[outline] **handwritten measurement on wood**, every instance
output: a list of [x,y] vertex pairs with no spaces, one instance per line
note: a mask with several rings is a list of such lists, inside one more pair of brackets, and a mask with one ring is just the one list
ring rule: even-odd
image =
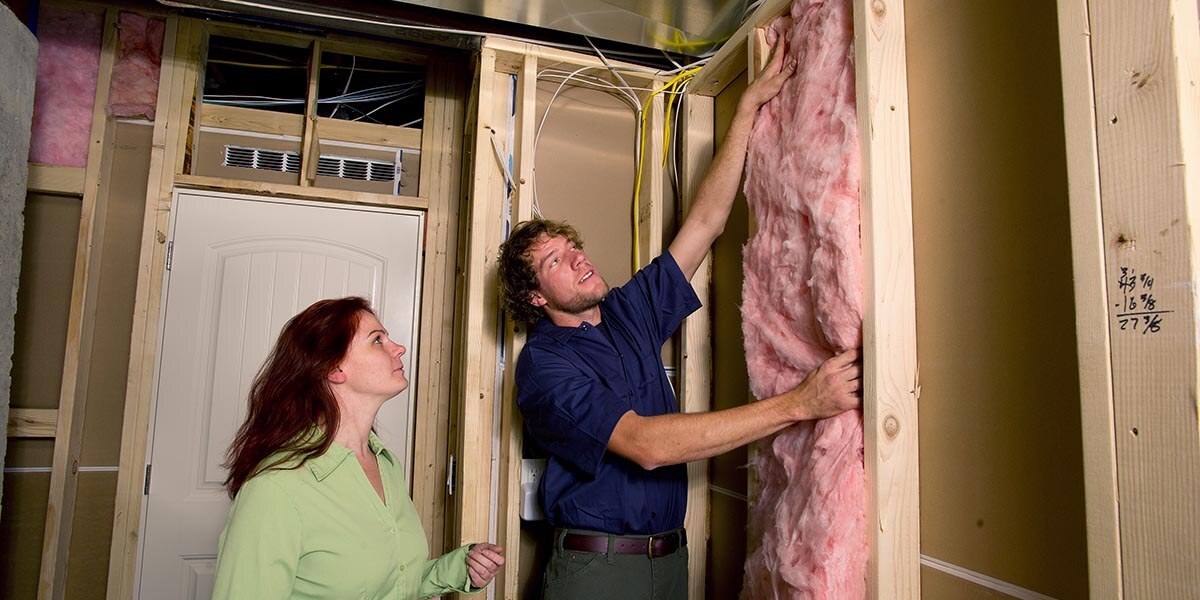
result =
[[1162,309],[1154,295],[1154,277],[1146,272],[1139,273],[1131,267],[1120,267],[1120,274],[1117,282],[1120,292],[1116,297],[1122,300],[1114,305],[1117,310],[1116,318],[1121,331],[1139,332],[1143,335],[1159,333],[1163,327],[1163,316],[1175,311]]

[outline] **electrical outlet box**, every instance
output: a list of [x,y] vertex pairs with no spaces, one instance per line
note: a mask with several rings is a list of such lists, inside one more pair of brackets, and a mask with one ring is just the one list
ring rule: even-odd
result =
[[522,459],[521,464],[520,481],[521,487],[520,518],[527,521],[537,521],[545,519],[544,513],[540,505],[538,495],[538,488],[547,463],[547,459]]

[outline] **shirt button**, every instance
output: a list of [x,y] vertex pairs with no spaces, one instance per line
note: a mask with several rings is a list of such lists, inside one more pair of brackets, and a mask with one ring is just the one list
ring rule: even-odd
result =
[[406,566],[404,565],[400,565],[399,567],[399,571],[403,572],[406,570]]
[[388,531],[391,533],[396,533],[396,529],[394,528],[392,528]]

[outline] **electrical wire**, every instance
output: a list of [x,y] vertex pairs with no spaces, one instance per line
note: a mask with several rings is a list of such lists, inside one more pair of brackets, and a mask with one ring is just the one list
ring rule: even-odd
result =
[[[697,60],[688,65],[681,65],[663,52],[676,68],[667,70],[630,65],[615,69],[589,37],[584,38],[610,73],[620,81],[620,85],[587,76],[579,77],[582,72],[600,67],[584,67],[564,76],[560,73],[547,74],[562,80],[547,104],[536,131],[533,153],[533,211],[540,216],[541,212],[538,203],[536,181],[536,153],[542,130],[555,100],[569,81],[577,80],[594,87],[608,90],[629,101],[636,114],[635,164],[636,168],[633,207],[634,241],[633,266],[635,272],[639,266],[640,259],[638,214],[640,210],[640,191],[644,162],[644,138],[648,113],[645,109],[657,94],[664,94],[667,99],[685,93],[687,84],[716,52],[714,48]],[[491,37],[576,51],[588,49],[576,45],[542,41],[507,35],[439,27],[403,24],[343,15],[317,13],[300,9],[264,4],[248,0],[222,0],[222,2],[270,11],[311,16],[338,21],[353,22],[403,29]],[[633,92],[647,90],[630,86],[620,71],[673,77],[667,84],[651,92],[644,102],[639,102]],[[671,104],[668,100],[664,122],[664,160],[676,140],[668,130],[677,130],[678,108],[676,112],[676,126],[672,128],[669,116]],[[744,11],[748,16],[763,0],[756,0]],[[680,47],[713,43],[708,40],[694,43],[683,42]],[[677,168],[673,174],[677,192],[679,185]],[[385,106],[385,104],[358,118],[363,118]],[[397,97],[386,104],[398,101],[403,97]],[[169,0],[159,0],[166,4],[174,4]]]
[[[662,87],[648,95],[639,114],[640,124],[638,128],[639,150],[635,155],[636,167],[633,202],[633,271],[636,272],[640,267],[640,196],[642,176],[644,169],[644,152],[641,148],[645,143],[641,141],[647,129],[646,120],[649,115],[649,111],[645,110],[651,103],[656,95],[664,92],[675,91],[683,83],[691,80],[702,67],[694,67],[678,74]],[[664,117],[664,164],[670,141],[669,131],[671,130],[669,117]]]
[[[351,54],[352,63],[342,94],[344,97],[348,92],[351,81],[355,72],[357,57]],[[330,115],[330,118],[334,118],[342,105],[341,103],[337,103]]]

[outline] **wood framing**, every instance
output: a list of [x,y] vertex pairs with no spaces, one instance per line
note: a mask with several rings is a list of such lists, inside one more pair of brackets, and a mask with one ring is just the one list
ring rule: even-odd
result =
[[[446,471],[451,444],[449,422],[452,402],[456,288],[455,256],[458,245],[460,204],[462,199],[461,169],[463,158],[465,90],[461,64],[440,57],[428,62],[425,117],[421,141],[423,164],[417,192],[428,199],[420,324],[421,360],[418,366],[417,404],[415,418],[412,496],[433,553],[446,547],[447,517]],[[390,200],[404,198],[394,195]]]
[[316,177],[316,169],[320,153],[319,149],[318,122],[317,110],[321,57],[321,40],[314,40],[310,47],[310,60],[308,72],[308,89],[306,97],[304,129],[302,136],[301,172],[300,186],[312,186]]
[[[704,305],[685,320],[682,328],[679,373],[679,399],[681,412],[706,412],[712,409],[711,296],[709,292],[713,260],[710,252],[700,264],[692,278],[692,286]],[[683,100],[679,150],[683,153],[680,196],[682,200],[681,214],[686,215],[715,153],[714,124],[714,98],[697,95],[689,95]],[[708,460],[688,462],[687,506],[684,525],[689,537],[689,569],[688,598],[705,598],[710,517]]]
[[[521,598],[519,587],[521,527],[520,523],[521,469],[523,442],[522,416],[516,406],[515,385],[515,363],[524,345],[527,333],[522,326],[508,319],[504,340],[506,362],[501,409],[500,439],[501,445],[500,501],[498,507],[499,523],[497,541],[509,551],[506,564],[496,583],[499,595],[506,600]],[[511,205],[510,218],[513,224],[532,218],[533,151],[537,117],[536,111],[538,59],[533,56],[526,56],[517,75],[516,121],[519,134],[515,139],[517,146],[514,150],[514,175],[517,184]]]
[[118,10],[108,9],[105,16],[87,162],[83,184],[81,217],[76,254],[60,395],[38,591],[38,599],[56,599],[65,598],[67,567],[75,505],[79,456],[82,445],[83,423],[87,401],[91,351],[100,276],[100,249],[103,244],[106,194],[102,194],[102,168],[112,134],[108,127],[107,105],[118,40],[116,25]]
[[123,600],[134,596],[142,508],[144,467],[146,459],[161,301],[166,240],[174,175],[182,172],[190,111],[193,106],[193,93],[198,84],[198,65],[189,57],[198,56],[202,34],[192,20],[169,17],[166,22],[161,70],[148,181],[132,332],[116,497],[107,594],[108,600]]
[[1196,415],[1198,387],[1196,299],[1200,252],[1192,229],[1200,218],[1200,96],[1195,84],[1200,66],[1200,35],[1196,3],[1185,0],[1156,0],[1134,4],[1108,0],[1059,0],[1059,9],[1076,291],[1088,523],[1089,584],[1094,598],[1200,598],[1195,576],[1200,570],[1200,428]]
[[[319,65],[319,48],[402,61],[426,67],[425,126],[421,129],[345,123],[334,119],[277,118],[266,112],[199,104],[203,48],[210,33],[247,36],[248,29],[181,18],[168,18],[151,161],[143,228],[110,562],[107,598],[129,599],[135,592],[143,492],[143,478],[153,401],[165,247],[173,191],[177,186],[367,205],[405,207],[427,212],[420,327],[421,357],[415,393],[413,482],[412,494],[432,551],[439,552],[446,546],[446,464],[449,454],[449,421],[455,322],[455,260],[459,229],[458,218],[462,192],[460,181],[465,93],[460,63],[450,57],[425,57],[416,53],[354,45],[350,40],[317,43],[310,37],[254,31],[254,36],[297,47],[314,47],[311,63]],[[420,148],[422,157],[418,197],[404,196],[188,175],[185,158],[192,139],[191,121],[227,128],[306,137],[314,146],[321,136],[339,140]]]
[[689,88],[690,92],[706,96],[714,96],[720,93],[727,85],[741,74],[747,65],[747,44],[752,41],[754,30],[762,27],[786,11],[791,4],[791,0],[765,0],[742,25],[735,34],[728,39],[706,65],[703,71],[698,74]]
[[[464,345],[461,432],[459,445],[461,498],[459,543],[492,539],[508,548],[506,563],[497,581],[497,591],[506,599],[519,598],[520,544],[521,527],[519,517],[522,425],[515,402],[513,374],[526,332],[510,323],[500,332],[495,260],[506,217],[515,223],[532,217],[533,149],[537,123],[537,78],[539,70],[550,67],[608,69],[600,58],[523,43],[487,38],[481,51],[478,84],[472,200],[465,251],[464,336],[470,342]],[[661,95],[651,104],[641,210],[642,264],[662,250],[664,181],[662,169],[663,105]],[[508,130],[508,95],[513,75],[517,79],[512,157],[514,189],[510,208],[506,206],[505,177],[491,143],[494,134],[503,146]],[[612,62],[632,85],[656,86],[666,82],[639,67]],[[505,369],[497,399],[497,348],[504,345]],[[688,533],[705,540],[706,515],[701,509],[697,529]],[[495,482],[491,481],[490,462],[500,461]],[[707,337],[694,336],[696,343],[707,343]]]
[[60,195],[83,196],[86,168],[70,167],[29,163],[28,168],[27,193],[42,193]]
[[1092,598],[1119,599],[1123,597],[1121,582],[1120,533],[1118,525],[1116,447],[1114,428],[1111,350],[1108,326],[1108,297],[1105,282],[1105,235],[1103,231],[1096,132],[1097,125],[1092,75],[1091,42],[1087,0],[1060,0],[1057,5],[1063,79],[1064,118],[1070,204],[1073,270],[1075,275],[1075,303],[1085,490],[1086,498],[1089,590]]
[[868,500],[867,521],[870,552],[867,589],[870,599],[920,598],[920,546],[918,454],[918,370],[916,349],[915,294],[907,76],[903,1],[854,0],[856,95],[862,180],[860,185],[864,271],[864,446]]
[[[917,397],[919,393],[917,376],[911,187],[903,7],[902,1],[854,0],[857,101],[862,171],[861,187],[865,309],[863,329],[864,347],[864,435],[868,498],[868,598],[916,598],[920,597]],[[765,2],[699,74],[692,90],[701,95],[716,95],[744,69],[760,66],[768,51],[761,28],[783,12],[789,2]]]
[[294,198],[353,204],[374,205],[421,210],[428,210],[431,203],[427,198],[412,196],[401,196],[386,194],[253,181],[194,175],[179,175],[174,180],[174,184],[191,188],[255,194],[261,196]]
[[55,438],[57,431],[57,409],[42,409],[10,408],[7,426],[7,436],[18,438]]

